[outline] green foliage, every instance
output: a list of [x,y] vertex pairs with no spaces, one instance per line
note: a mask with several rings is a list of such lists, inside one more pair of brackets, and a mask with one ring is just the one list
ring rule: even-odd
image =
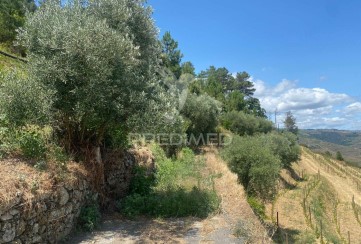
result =
[[25,130],[20,133],[19,140],[20,150],[21,148],[22,153],[26,158],[33,159],[43,159],[45,156],[46,148],[46,144],[42,135],[35,131],[27,131]]
[[336,155],[336,159],[340,161],[344,161],[344,159],[340,151],[337,151]]
[[78,219],[78,226],[81,230],[88,231],[93,231],[95,227],[96,228],[99,223],[101,216],[99,209],[99,207],[97,203],[93,203],[87,205],[82,208]]
[[331,152],[327,150],[324,154],[326,157],[330,158],[334,157],[333,156]]
[[27,11],[35,11],[35,5],[34,0],[2,0],[0,3],[0,42],[4,42],[11,43],[15,40],[16,33],[16,29],[24,25],[25,19],[25,15]]
[[24,27],[19,33],[19,42],[27,48],[29,55],[29,77],[53,93],[51,109],[58,122],[60,141],[64,141],[67,151],[77,150],[79,146],[86,144],[98,145],[102,143],[107,133],[115,128],[120,124],[126,124],[133,112],[141,110],[153,99],[152,95],[160,53],[159,44],[157,38],[157,30],[151,17],[151,9],[144,6],[143,1],[92,0],[86,1],[69,1],[63,6],[57,1],[51,0],[44,2],[34,14],[30,15]]
[[210,68],[205,71],[203,71],[199,74],[199,78],[205,81],[204,88],[205,91],[211,96],[222,102],[224,101],[225,95],[225,94],[231,85],[232,86],[234,82],[234,79],[231,73],[225,68],[217,68],[213,66],[210,67]]
[[152,192],[152,188],[156,185],[156,179],[154,174],[147,175],[147,169],[144,167],[135,167],[133,171],[134,176],[133,177],[130,186],[130,195],[137,194],[144,196],[148,195]]
[[158,217],[184,217],[189,216],[206,217],[219,208],[219,199],[214,190],[207,183],[201,180],[200,173],[203,167],[203,163],[197,159],[192,151],[185,147],[178,155],[177,159],[171,159],[167,158],[163,150],[158,146],[154,145],[152,150],[155,156],[157,164],[157,172],[155,177],[147,175],[145,169],[137,169],[136,176],[132,181],[131,194],[123,200],[118,202],[118,206],[122,212],[129,217],[134,217],[140,215],[146,215]]
[[296,124],[296,119],[290,111],[286,113],[286,117],[284,121],[284,125],[287,132],[288,131],[295,134],[296,136],[298,133],[298,128]]
[[336,207],[339,201],[336,192],[331,183],[326,180],[326,179],[321,177],[320,185],[314,191],[310,196],[309,204],[315,223],[316,223],[315,230],[318,236],[320,235],[320,228],[319,224],[322,220],[323,230],[323,235],[325,239],[330,241],[333,243],[343,243],[343,242],[338,235],[338,229],[330,215],[335,215],[337,220],[337,207]]
[[276,186],[281,166],[281,161],[280,159],[264,141],[261,137],[244,137],[234,136],[232,143],[223,150],[222,155],[228,163],[231,170],[238,174],[239,180],[249,194],[257,196],[265,200],[273,198],[276,192]]
[[[166,32],[163,37],[161,41],[162,49],[162,55],[163,65],[171,71],[177,79],[179,78],[184,70],[181,66],[181,62],[183,55],[179,49],[178,51],[178,42],[173,39],[170,33],[171,32]],[[191,66],[187,65],[189,69]],[[192,70],[188,69],[188,72]],[[193,71],[194,73],[194,69],[193,67]]]
[[182,111],[181,112],[184,117],[188,120],[189,124],[187,131],[188,135],[193,135],[197,136],[201,134],[207,133],[211,133],[215,132],[215,129],[218,124],[218,117],[220,113],[220,103],[214,99],[209,96],[205,94],[199,96],[193,95],[195,94],[190,94],[187,98],[186,102]]
[[194,76],[196,75],[195,73],[195,69],[194,65],[191,62],[187,61],[189,62],[182,63],[181,68],[182,75],[183,74],[190,74]]
[[222,115],[220,120],[222,125],[227,129],[239,135],[253,135],[257,133],[267,133],[273,130],[272,122],[271,122],[263,118],[256,117],[253,115],[247,114],[241,111],[237,112],[238,111],[232,111]]
[[227,111],[241,111],[245,109],[246,108],[246,104],[245,95],[243,94],[239,91],[233,91],[227,96],[225,106]]
[[264,204],[255,197],[251,196],[247,197],[247,202],[248,202],[250,206],[258,217],[262,219],[266,219],[265,206]]
[[232,87],[235,90],[239,91],[247,97],[250,97],[254,95],[255,90],[253,82],[250,81],[250,76],[247,72],[243,72],[239,73],[239,71],[236,75],[235,81]]
[[219,205],[219,199],[215,192],[209,191],[204,191],[195,187],[191,190],[186,190],[183,188],[169,189],[145,196],[138,194],[129,195],[121,205],[122,209],[122,212],[129,217],[134,217],[140,215],[148,215],[158,217],[182,217],[193,216],[203,218],[207,217],[211,213],[218,209]]
[[51,114],[50,110],[52,103],[52,94],[44,89],[44,88],[41,84],[34,82],[34,80],[27,78],[19,72],[14,71],[7,74],[0,73],[1,86],[0,91],[0,113],[4,114],[9,122],[13,126],[23,126],[27,124],[40,124],[44,125],[50,121]]
[[292,162],[294,162],[298,161],[301,153],[301,149],[297,143],[297,138],[294,134],[289,132],[279,133],[274,132],[267,135],[263,136],[263,140],[265,141],[268,147],[270,147],[275,154],[278,155],[281,160],[282,166],[285,168],[290,167]]

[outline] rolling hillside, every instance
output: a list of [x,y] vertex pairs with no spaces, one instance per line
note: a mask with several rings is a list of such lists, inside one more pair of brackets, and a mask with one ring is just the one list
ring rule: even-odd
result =
[[361,170],[347,165],[341,162],[314,153],[307,148],[303,148],[301,161],[293,165],[291,171],[282,171],[282,177],[286,186],[278,195],[272,206],[269,206],[268,211],[269,216],[275,221],[278,213],[280,230],[275,239],[276,243],[285,243],[287,239],[289,243],[360,243],[361,235]]
[[346,160],[357,166],[361,166],[361,132],[359,131],[330,130],[301,130],[299,135],[300,143],[308,147],[313,151],[321,153],[328,151],[332,153],[335,157],[336,152],[340,151]]

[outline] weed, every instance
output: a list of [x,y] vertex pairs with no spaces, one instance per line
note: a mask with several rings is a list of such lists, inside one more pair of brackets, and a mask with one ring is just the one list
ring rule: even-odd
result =
[[251,207],[255,213],[258,217],[264,220],[267,218],[265,211],[265,205],[259,200],[255,197],[251,196],[250,195],[247,199],[248,202]]
[[187,216],[206,217],[219,208],[219,199],[216,193],[212,187],[213,178],[211,178],[211,184],[204,182],[210,179],[201,178],[200,171],[204,165],[203,161],[196,158],[194,154],[190,149],[186,148],[181,151],[176,159],[170,159],[166,157],[164,152],[159,146],[154,146],[153,150],[157,163],[157,173],[154,175],[147,175],[145,168],[136,168],[134,177],[131,183],[131,194],[117,204],[120,211],[128,217],[135,217],[139,215],[147,215],[157,217],[183,217]]
[[83,207],[81,210],[78,221],[78,226],[81,230],[88,231],[93,231],[95,227],[96,228],[99,223],[101,216],[99,209],[99,207],[97,203],[92,203]]
[[21,132],[19,140],[20,148],[23,154],[26,158],[35,159],[41,159],[45,157],[46,148],[44,140],[41,135],[33,131],[23,131]]

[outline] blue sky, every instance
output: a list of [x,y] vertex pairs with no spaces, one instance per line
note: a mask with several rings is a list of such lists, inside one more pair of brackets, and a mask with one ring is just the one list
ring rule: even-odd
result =
[[242,1],[230,0],[192,0],[149,0],[148,3],[153,7],[155,20],[161,35],[166,31],[171,31],[172,36],[179,42],[179,46],[184,55],[184,61],[192,61],[198,71],[203,70],[212,65],[229,68],[230,72],[247,71],[251,75],[257,89],[256,95],[269,112],[279,109],[281,118],[285,111],[292,110],[295,114],[301,128],[316,128],[361,129],[361,93],[360,89],[361,73],[361,1],[351,0],[346,1],[326,0],[275,0],[271,1],[263,0]]

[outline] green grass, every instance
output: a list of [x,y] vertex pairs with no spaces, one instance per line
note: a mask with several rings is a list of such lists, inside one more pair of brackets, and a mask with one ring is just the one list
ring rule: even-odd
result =
[[[7,72],[15,68],[19,69],[23,69],[24,65],[22,62],[0,54],[0,72]],[[8,53],[12,54],[4,45],[0,44],[0,50]]]
[[321,221],[322,223],[322,231],[324,240],[326,240],[332,243],[343,243],[343,239],[340,235],[337,225],[335,221],[335,213],[337,218],[337,208],[334,207],[338,205],[338,198],[333,188],[330,184],[326,179],[321,177],[320,183],[316,189],[312,192],[309,198],[309,205],[311,209],[312,215],[312,219],[313,227],[319,237],[321,233]]
[[147,175],[145,169],[137,168],[131,184],[131,194],[124,199],[118,202],[118,207],[122,213],[131,218],[142,215],[156,217],[183,217],[192,216],[204,218],[218,210],[220,201],[213,187],[213,175],[202,175],[205,165],[203,160],[196,157],[190,149],[186,148],[181,151],[176,158],[172,159],[166,157],[162,149],[158,146],[154,145],[152,150],[155,156],[157,165],[157,172],[153,175]]

